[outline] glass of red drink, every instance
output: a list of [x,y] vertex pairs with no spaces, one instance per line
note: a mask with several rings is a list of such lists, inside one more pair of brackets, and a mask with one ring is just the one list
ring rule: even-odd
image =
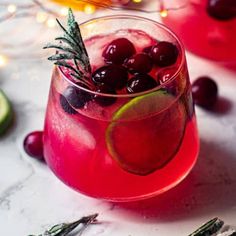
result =
[[[222,61],[236,61],[236,49],[235,45],[236,39],[236,0],[174,0],[170,2],[172,6],[181,4],[181,9],[170,10],[162,18],[163,22],[177,34],[181,39],[188,50],[201,56],[211,59]],[[170,5],[169,1],[164,0],[164,8]]]
[[[149,198],[164,192],[178,184],[189,172],[196,162],[199,146],[195,115],[192,101],[191,90],[184,50],[182,45],[174,34],[164,26],[156,22],[144,18],[132,16],[112,16],[95,19],[79,25],[90,60],[92,71],[90,82],[94,84],[97,89],[91,89],[76,82],[70,76],[69,69],[54,66],[45,122],[44,137],[44,155],[49,166],[56,175],[66,184],[76,190],[89,196],[114,201],[129,201]],[[158,56],[159,52],[166,53],[166,57]]]

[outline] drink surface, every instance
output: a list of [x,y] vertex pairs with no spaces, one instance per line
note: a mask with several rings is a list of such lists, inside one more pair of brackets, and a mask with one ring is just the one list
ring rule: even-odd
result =
[[[71,114],[65,112],[61,101],[63,92],[70,82],[65,79],[59,68],[54,68],[45,122],[44,141],[44,150],[47,163],[56,175],[65,183],[74,189],[90,196],[109,200],[120,201],[136,200],[153,196],[169,189],[181,181],[189,172],[196,161],[198,150],[198,138],[196,128],[196,123],[191,96],[189,79],[186,65],[183,65],[175,79],[161,89],[137,96],[128,96],[118,97],[115,102],[108,106],[102,106],[92,100],[81,109],[73,108]],[[137,54],[157,41],[142,31],[128,30],[118,31],[109,35],[102,35],[90,38],[85,43],[90,58],[93,71],[102,66],[104,62],[100,56],[108,42],[124,36],[134,43]],[[180,66],[181,54],[173,66],[165,68],[154,67],[149,74],[156,78],[163,73],[176,72]],[[118,93],[124,95],[124,91],[120,89]],[[66,76],[69,71],[62,69]]]
[[[186,0],[186,5],[182,8],[177,10],[169,11],[167,16],[162,18],[163,22],[178,35],[183,42],[187,49],[196,54],[206,58],[223,61],[236,61],[236,49],[235,45],[236,37],[236,1],[228,0]],[[178,5],[179,0],[174,0]]]

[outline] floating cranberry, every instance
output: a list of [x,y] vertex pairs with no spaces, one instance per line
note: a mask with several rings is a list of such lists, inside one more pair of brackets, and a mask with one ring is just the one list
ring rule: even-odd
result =
[[93,73],[92,78],[95,84],[104,84],[109,87],[115,89],[120,89],[124,88],[128,79],[128,74],[127,70],[123,66],[117,65],[107,65],[109,66],[104,66],[98,69]]
[[41,131],[36,131],[29,133],[25,138],[23,144],[24,149],[27,154],[32,157],[42,161],[43,159],[44,161],[43,150],[43,132]]
[[71,107],[71,106],[63,95],[60,94],[59,97],[60,104],[63,110],[67,113],[71,115],[77,114],[77,111]]
[[234,0],[208,0],[207,7],[207,13],[212,17],[218,20],[229,20],[235,17],[236,17],[236,1]]
[[129,80],[128,79],[127,88],[127,92],[130,93],[135,93],[142,92],[148,90],[149,90],[159,85],[157,83],[150,75],[146,74],[136,74],[134,77]]
[[169,66],[174,64],[176,61],[178,57],[178,50],[176,46],[170,42],[162,41],[153,46],[151,50],[150,55],[152,58],[155,64],[161,67]]
[[[95,94],[94,99],[96,102],[98,104],[102,106],[107,106],[111,105],[116,102],[116,97],[100,95],[96,95]],[[113,89],[104,84],[100,85],[99,85],[96,91],[96,92],[104,94],[114,94],[112,95],[116,94],[116,91]]]
[[162,84],[166,82],[171,79],[174,74],[176,73],[177,69],[176,67],[172,67],[168,68],[165,68],[161,70],[157,73],[157,79],[160,83],[161,84]]
[[91,100],[91,96],[90,93],[81,89],[71,85],[72,86],[68,86],[63,93],[63,95],[66,99],[69,104],[73,107],[77,109],[83,108],[86,103]]
[[176,72],[178,68],[174,67],[166,67],[168,68],[164,68],[158,72],[157,77],[157,81],[159,81],[161,85],[162,84],[168,83],[162,87],[169,93],[175,95],[177,95],[178,87],[176,84],[178,82],[174,81],[173,81],[169,83],[167,82],[171,80],[173,76]]
[[144,53],[140,53],[135,55],[134,55],[130,57],[130,58],[126,60],[124,65],[129,69],[131,73],[136,73],[134,72],[142,73],[146,73],[150,72],[153,66],[153,64],[152,60],[149,55],[148,55]]
[[218,89],[216,82],[212,79],[206,76],[202,76],[204,77],[200,77],[192,83],[192,91],[194,102],[198,105],[208,109],[212,108],[216,102],[217,101]]
[[128,39],[124,38],[119,38],[114,40],[109,44],[108,45],[103,52],[102,56],[103,56],[106,63],[122,64],[124,61],[126,59],[132,56],[135,52],[135,48],[134,46]]
[[147,54],[149,54],[150,53],[153,46],[147,46],[149,47],[145,47],[142,51]]

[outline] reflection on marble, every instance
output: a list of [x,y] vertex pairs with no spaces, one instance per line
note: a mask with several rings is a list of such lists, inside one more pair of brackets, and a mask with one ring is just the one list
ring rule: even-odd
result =
[[84,235],[93,236],[97,235],[106,236],[134,236],[155,235],[166,236],[170,235],[181,236],[187,235],[202,223],[213,217],[218,216],[223,219],[229,224],[235,225],[236,211],[236,147],[235,143],[236,137],[236,92],[236,76],[234,71],[189,54],[187,56],[190,74],[192,80],[200,75],[210,75],[219,83],[221,99],[215,111],[211,112],[197,108],[198,123],[201,140],[201,148],[198,162],[194,169],[184,181],[169,192],[152,199],[136,203],[110,203],[86,197],[70,189],[59,181],[46,166],[28,157],[22,149],[22,142],[24,137],[29,131],[42,129],[50,81],[51,64],[45,61],[37,60],[21,62],[13,60],[10,65],[0,70],[0,87],[7,93],[13,104],[16,118],[13,126],[5,136],[0,139],[0,229],[2,235],[13,236],[25,236],[31,233],[41,233],[48,227],[59,222],[72,221],[85,215],[97,212],[101,223],[88,228]]

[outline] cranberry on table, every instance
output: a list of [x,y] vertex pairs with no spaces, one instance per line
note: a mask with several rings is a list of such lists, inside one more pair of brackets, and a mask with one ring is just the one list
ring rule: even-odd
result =
[[135,52],[136,51],[134,46],[132,42],[125,38],[119,38],[114,40],[109,44],[108,45],[103,52],[102,56],[103,56],[106,63],[122,64],[124,61],[126,59],[133,55]]
[[144,53],[140,53],[132,56],[128,59],[126,60],[124,64],[130,71],[132,73],[138,72],[139,73],[147,73],[151,71],[153,66],[153,64],[152,60],[149,55],[148,55]]
[[128,79],[128,72],[126,68],[122,66],[118,65],[107,65],[109,66],[105,66],[101,67],[94,72],[92,76],[92,79],[95,84],[104,84],[111,88],[116,89],[120,89],[124,88]]
[[153,46],[150,52],[150,55],[154,62],[154,63],[160,67],[164,67],[172,65],[175,63],[178,57],[178,51],[177,47],[173,44],[169,42],[163,41],[160,42]]
[[[108,96],[101,95],[101,96],[96,94],[94,97],[95,102],[100,105],[103,106],[109,106],[116,102],[116,97]],[[104,84],[102,84],[97,87],[96,92],[104,94],[114,94],[112,95],[116,94],[116,91],[112,88],[111,88]]]
[[141,92],[152,89],[159,85],[150,75],[146,74],[136,74],[134,77],[129,80],[128,79],[127,87],[127,89],[126,87],[128,93],[136,93]]
[[235,17],[236,17],[236,1],[234,0],[208,0],[207,7],[207,13],[212,17],[218,20],[223,20],[221,21],[228,20],[229,20]]
[[193,97],[195,104],[196,104],[203,107],[204,108],[208,109],[212,108],[215,104],[217,100],[218,92],[218,87],[215,81],[209,77],[205,76],[201,77],[200,77],[192,83],[192,91]]
[[32,157],[42,161],[43,159],[44,161],[43,150],[43,132],[41,131],[36,131],[29,133],[25,138],[23,144],[24,149],[27,154]]

